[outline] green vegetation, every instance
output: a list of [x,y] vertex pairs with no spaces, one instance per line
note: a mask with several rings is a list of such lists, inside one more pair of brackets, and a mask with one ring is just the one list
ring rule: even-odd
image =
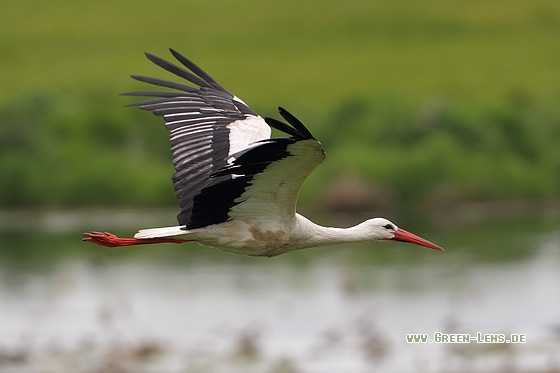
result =
[[121,107],[131,101],[115,94],[142,87],[127,77],[133,73],[167,77],[166,73],[150,65],[140,53],[145,50],[168,57],[165,47],[172,46],[195,60],[214,77],[264,115],[276,116],[275,105],[283,105],[299,117],[321,141],[331,157],[312,177],[301,198],[308,201],[321,196],[318,191],[327,180],[355,173],[365,181],[393,191],[395,201],[425,203],[444,194],[463,200],[507,198],[560,198],[560,3],[554,0],[503,0],[455,2],[441,0],[376,2],[352,0],[338,1],[284,1],[264,4],[256,1],[170,2],[118,2],[106,0],[89,3],[62,0],[40,3],[27,0],[5,4],[0,15],[0,122],[0,207],[103,205],[155,205],[175,203],[170,180],[172,172],[166,134],[160,120],[138,110]]
[[560,196],[560,100],[544,104],[515,102],[502,106],[467,108],[444,101],[429,103],[423,106],[412,105],[402,101],[388,102],[381,99],[372,103],[357,101],[342,105],[318,131],[324,145],[337,161],[324,164],[323,176],[353,172],[369,179],[379,181],[396,192],[398,197],[406,202],[431,197],[437,198],[439,193],[453,193],[454,198],[466,200],[518,198],[547,198]]

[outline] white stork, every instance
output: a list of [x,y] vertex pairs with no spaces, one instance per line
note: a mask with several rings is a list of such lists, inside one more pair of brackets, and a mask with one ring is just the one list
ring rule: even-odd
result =
[[[370,219],[350,228],[323,227],[296,213],[296,203],[299,190],[307,177],[326,157],[321,145],[301,122],[284,109],[279,108],[279,113],[289,124],[270,118],[264,119],[187,58],[170,48],[171,53],[188,70],[148,53],[147,58],[160,67],[191,83],[190,85],[149,77],[132,75],[133,79],[172,90],[150,90],[127,93],[123,95],[150,97],[154,98],[130,104],[164,118],[166,127],[170,130],[170,140],[174,166],[176,171],[172,178],[174,188],[181,210],[177,218],[179,225],[170,227],[142,229],[131,238],[120,238],[108,232],[96,232],[84,233],[84,240],[108,247],[169,242],[178,243],[193,241],[233,253],[257,256],[274,256],[293,250],[315,246],[376,240],[391,240],[408,242],[438,250],[444,250],[439,246],[406,231],[384,218]],[[270,138],[271,127],[286,133],[290,137]]]

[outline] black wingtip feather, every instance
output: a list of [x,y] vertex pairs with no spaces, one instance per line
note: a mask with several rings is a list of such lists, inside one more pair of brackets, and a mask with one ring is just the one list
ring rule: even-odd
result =
[[196,91],[199,89],[187,85],[166,80],[144,76],[138,75],[131,75],[131,79],[132,78],[138,81],[158,86],[179,90],[191,93]]
[[145,56],[152,62],[158,66],[199,86],[206,86],[209,84],[199,76],[194,75],[180,67],[168,61],[147,52],[145,52]]
[[273,118],[266,117],[265,120],[268,125],[289,135],[297,140],[301,140],[314,139],[313,135],[310,132],[301,121],[300,121],[294,116],[283,108],[279,107],[278,109],[283,118],[287,120],[290,125],[277,120]]
[[282,107],[278,107],[278,110],[281,116],[289,123],[301,134],[303,138],[309,139],[313,139],[314,137],[301,121]]
[[171,48],[169,48],[170,51],[175,58],[182,64],[197,75],[208,83],[217,86],[221,86],[215,80],[197,65],[192,61],[175,50]]
[[303,139],[300,133],[297,131],[292,127],[280,121],[273,118],[267,117],[266,116],[265,120],[268,125],[273,128],[285,133],[298,140],[302,140]]
[[165,97],[169,98],[178,97],[184,96],[185,94],[181,92],[166,91],[148,90],[145,90],[141,91],[136,91],[120,93],[119,95],[122,96],[145,97],[161,97],[165,98]]

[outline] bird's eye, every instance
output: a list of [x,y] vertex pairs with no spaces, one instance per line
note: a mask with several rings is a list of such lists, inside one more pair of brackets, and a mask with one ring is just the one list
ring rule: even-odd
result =
[[393,230],[395,229],[393,225],[391,224],[387,224],[382,227],[386,228],[388,230]]

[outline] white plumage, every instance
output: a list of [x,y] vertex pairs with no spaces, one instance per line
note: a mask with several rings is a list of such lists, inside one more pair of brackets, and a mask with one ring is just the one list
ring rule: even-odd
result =
[[[131,92],[124,95],[154,97],[132,104],[164,118],[166,127],[170,130],[170,140],[175,170],[172,180],[181,211],[178,217],[179,226],[140,230],[133,238],[120,238],[110,233],[86,232],[84,240],[106,246],[121,246],[167,242],[178,243],[191,241],[239,254],[262,256],[273,256],[289,251],[313,246],[374,240],[393,240],[410,242],[438,250],[443,248],[399,228],[385,218],[374,218],[348,229],[323,227],[296,213],[297,196],[305,179],[326,157],[320,144],[303,124],[286,110],[279,108],[279,112],[288,124],[269,118],[263,119],[240,99],[233,95],[192,62],[175,51],[170,51],[187,70],[146,52],[149,59],[162,68],[190,82],[193,86],[160,79],[132,75],[135,80],[172,89]],[[271,126],[290,136],[281,138],[270,138]]]

